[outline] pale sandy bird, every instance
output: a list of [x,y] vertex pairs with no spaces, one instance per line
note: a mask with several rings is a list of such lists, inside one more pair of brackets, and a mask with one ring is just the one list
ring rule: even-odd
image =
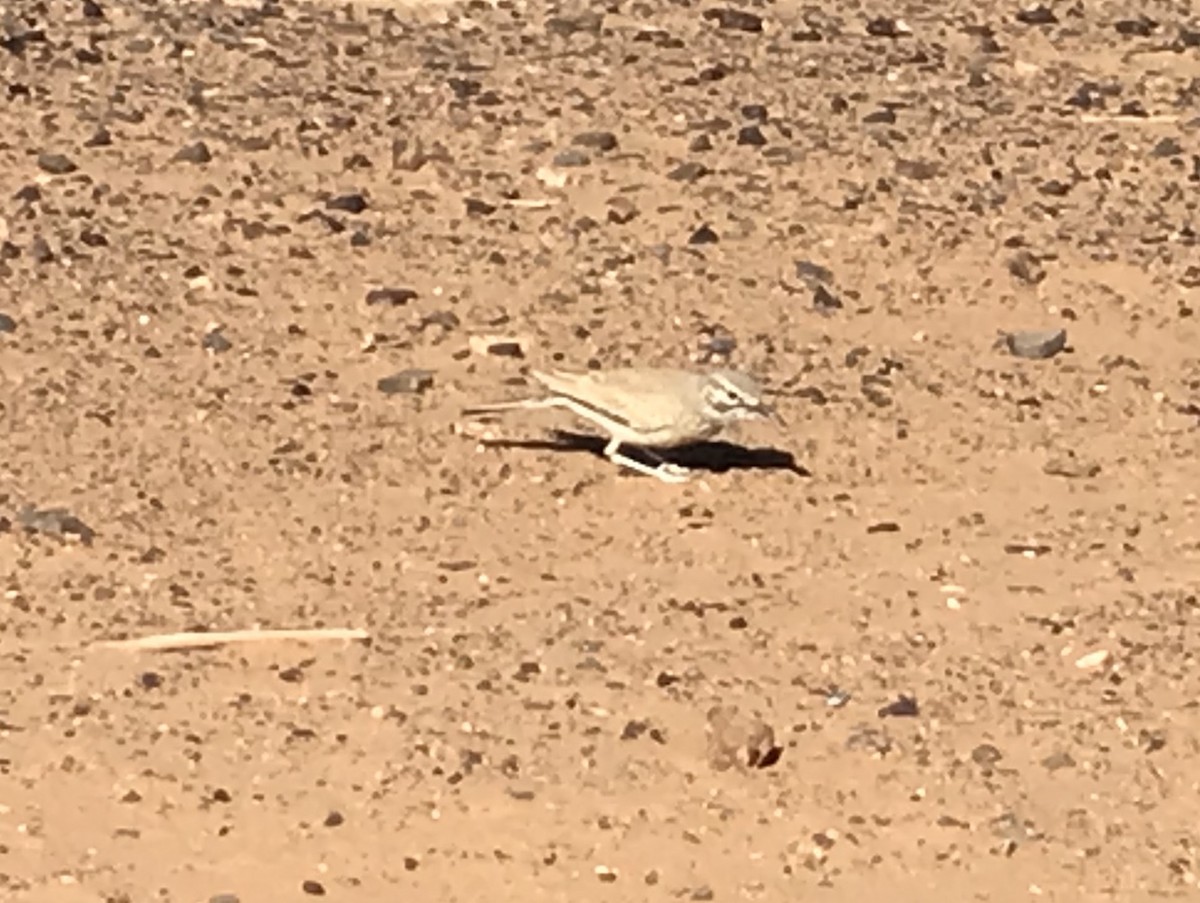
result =
[[670,368],[629,367],[598,371],[579,372],[530,370],[531,375],[547,389],[545,396],[482,405],[465,409],[463,415],[472,416],[522,409],[563,408],[598,426],[610,437],[603,454],[614,463],[667,482],[684,482],[688,471],[653,456],[659,463],[653,468],[620,452],[623,445],[647,450],[668,449],[712,439],[734,421],[774,415],[773,408],[764,401],[763,390],[756,380],[742,372],[726,369],[702,372]]

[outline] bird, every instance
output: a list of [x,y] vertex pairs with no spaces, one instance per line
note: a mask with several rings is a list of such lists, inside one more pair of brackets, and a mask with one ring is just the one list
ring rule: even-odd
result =
[[[463,409],[463,416],[472,417],[521,409],[563,408],[601,428],[609,439],[602,454],[613,463],[668,483],[681,483],[690,479],[688,471],[653,454],[654,449],[670,449],[711,439],[735,421],[776,416],[774,408],[764,400],[764,392],[758,381],[746,373],[726,368],[703,372],[675,368],[634,366],[584,372],[530,370],[530,375],[547,390],[543,396],[484,404]],[[624,446],[639,447],[658,463],[652,467],[621,452]]]

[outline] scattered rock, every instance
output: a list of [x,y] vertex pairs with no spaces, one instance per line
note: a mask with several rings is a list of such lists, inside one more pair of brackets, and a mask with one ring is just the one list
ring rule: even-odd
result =
[[525,343],[522,339],[514,337],[500,336],[472,335],[468,340],[469,347],[472,352],[479,355],[485,355],[521,358],[525,358]]
[[1019,331],[1006,334],[1003,340],[1012,354],[1017,357],[1027,359],[1049,359],[1063,351],[1067,343],[1067,334],[1065,329],[1040,331]]
[[708,710],[706,728],[707,752],[709,763],[714,770],[724,771],[736,765],[743,769],[767,768],[777,762],[782,752],[781,748],[776,746],[774,730],[757,715],[744,713],[735,705],[717,705]]
[[614,150],[618,145],[618,139],[614,133],[606,131],[592,131],[579,134],[573,140],[573,144],[583,147],[603,152]]
[[405,287],[380,287],[368,291],[365,299],[367,306],[385,305],[395,307],[402,306],[417,298],[418,294],[415,290]]
[[199,165],[209,163],[212,159],[212,155],[205,141],[197,141],[182,148],[174,154],[173,161]]
[[740,146],[745,146],[759,147],[767,145],[767,140],[760,128],[756,125],[749,125],[741,128],[738,134],[736,143]]
[[866,124],[884,124],[888,125],[895,124],[897,120],[896,112],[891,108],[884,107],[867,114],[864,116],[862,121]]
[[831,311],[842,309],[844,305],[841,299],[822,284],[817,286],[813,294],[813,307],[817,310],[823,312],[833,312]]
[[568,148],[556,154],[553,160],[554,165],[561,167],[582,167],[590,164],[591,160],[590,156],[582,150],[575,148]]
[[326,891],[322,883],[315,880],[309,879],[302,882],[301,888],[305,894],[315,896],[324,896]]
[[1050,8],[1041,4],[1017,11],[1015,15],[1016,21],[1028,25],[1052,25],[1058,22],[1057,16]]
[[703,328],[698,343],[701,359],[707,362],[716,357],[729,357],[737,347],[736,337],[722,325],[717,324]]
[[719,28],[750,33],[761,33],[763,29],[763,21],[762,17],[744,10],[729,8],[707,9],[703,14],[703,20],[715,22]]
[[637,217],[639,211],[637,207],[627,196],[617,196],[609,200],[607,216],[609,222],[618,225],[625,225]]
[[880,718],[891,717],[916,717],[919,713],[919,707],[916,698],[901,694],[897,699],[880,708],[877,713]]
[[489,216],[496,212],[497,206],[481,199],[469,197],[464,199],[466,213],[470,216]]
[[209,898],[209,903],[240,903],[240,899],[236,894],[226,893],[220,893]]
[[[691,161],[687,161],[678,165],[667,174],[667,178],[676,181],[693,182],[704,176],[712,173],[711,169],[702,163]],[[708,139],[706,135],[701,137]]]
[[65,175],[76,171],[78,167],[70,157],[60,153],[43,153],[38,156],[37,161],[39,168],[48,173],[55,175]]
[[1075,666],[1081,670],[1089,670],[1104,666],[1111,660],[1111,652],[1101,649],[1087,653],[1080,657],[1075,662]]
[[706,133],[701,133],[693,138],[689,144],[689,151],[694,152],[702,152],[711,150],[713,147],[712,138]]
[[1007,266],[1009,271],[1015,278],[1028,285],[1035,285],[1046,279],[1046,271],[1038,257],[1027,249],[1022,249],[1009,259]]
[[705,224],[697,228],[689,238],[688,243],[692,245],[712,244],[719,242],[719,236],[709,225]]
[[326,202],[326,208],[330,210],[346,212],[353,214],[359,214],[366,210],[369,206],[367,201],[363,195],[357,192],[333,197]]
[[0,313],[0,334],[15,332],[17,325],[16,320],[7,314]]
[[1077,458],[1075,451],[1069,451],[1065,454],[1052,457],[1043,465],[1043,472],[1048,475],[1065,477],[1070,479],[1083,478],[1093,478],[1101,472],[1101,465],[1091,460]]
[[80,519],[64,508],[35,509],[32,505],[27,505],[17,512],[16,522],[28,532],[63,537],[69,535],[77,536],[85,545],[91,545],[96,533]]
[[873,37],[897,38],[912,35],[911,28],[902,20],[889,17],[877,17],[868,21],[866,28],[866,33]]
[[1077,763],[1070,754],[1064,751],[1060,751],[1052,754],[1044,758],[1041,763],[1046,769],[1052,772],[1067,768],[1074,767]]
[[431,371],[420,369],[406,369],[390,376],[379,379],[377,383],[377,388],[386,395],[405,394],[422,394],[434,386],[434,375]]
[[225,337],[219,328],[209,330],[203,337],[201,344],[202,348],[215,354],[220,354],[231,350],[233,346],[232,342]]
[[28,249],[30,258],[35,262],[41,264],[48,263],[54,260],[56,256],[54,251],[44,237],[37,235],[31,241]]

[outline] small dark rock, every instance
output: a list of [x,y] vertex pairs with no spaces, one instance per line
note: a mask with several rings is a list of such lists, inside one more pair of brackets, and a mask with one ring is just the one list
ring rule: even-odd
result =
[[709,225],[705,224],[695,230],[689,238],[688,243],[692,245],[711,244],[719,242],[719,236]]
[[79,167],[68,156],[58,153],[43,153],[38,156],[37,162],[40,169],[54,175],[64,175],[76,171]]
[[324,826],[329,827],[339,827],[345,823],[345,817],[339,812],[335,810],[328,813],[324,821]]
[[992,768],[1004,757],[999,749],[992,744],[985,743],[979,745],[972,750],[971,757],[972,761],[981,766],[988,768]]
[[814,290],[813,297],[813,306],[817,311],[828,312],[841,309],[845,306],[841,299],[827,288],[824,284],[818,284]]
[[609,200],[607,216],[609,222],[618,225],[624,225],[632,221],[640,213],[637,207],[628,197],[618,196]]
[[1120,34],[1125,36],[1150,37],[1158,27],[1158,23],[1144,16],[1139,16],[1138,18],[1118,20],[1114,25],[1114,29]]
[[867,21],[866,32],[869,36],[878,37],[896,38],[911,35],[911,30],[899,20],[889,17],[877,17]]
[[207,145],[204,141],[198,141],[181,148],[174,156],[173,161],[200,165],[208,163],[212,160],[212,155]]
[[1049,25],[1058,23],[1057,17],[1050,8],[1041,4],[1018,11],[1015,15],[1016,21],[1028,25]]
[[760,147],[767,144],[767,140],[760,128],[756,125],[750,125],[740,128],[737,138],[737,144],[740,146],[747,146]]
[[590,156],[583,151],[575,148],[569,148],[560,152],[555,156],[553,161],[554,165],[561,167],[581,167],[590,164],[591,160]]
[[1004,340],[1009,350],[1014,356],[1027,359],[1047,359],[1055,356],[1065,349],[1067,341],[1066,329],[1044,331],[1020,331],[1007,334]]
[[113,142],[112,136],[107,128],[101,126],[94,132],[92,136],[85,141],[84,146],[89,148],[110,146]]
[[1073,450],[1069,450],[1066,454],[1054,456],[1043,465],[1043,472],[1052,476],[1058,476],[1070,479],[1087,478],[1093,478],[1101,473],[1101,465],[1094,460],[1079,458]]
[[803,281],[811,288],[815,289],[817,286],[831,284],[834,278],[832,271],[826,267],[808,260],[800,259],[795,262],[796,276]]
[[[104,14],[103,9],[96,0],[83,0],[82,7],[82,13],[85,18],[94,19],[100,19],[104,18]],[[236,898],[231,903],[237,903]]]
[[361,193],[351,193],[330,198],[326,203],[326,209],[357,214],[361,213],[368,208],[368,202]]
[[693,138],[689,145],[689,151],[694,152],[704,152],[712,149],[713,145],[711,137],[705,133],[701,133]]
[[419,369],[408,369],[378,380],[377,388],[386,395],[403,394],[422,394],[431,388],[434,383],[434,375],[431,371]]
[[418,293],[413,289],[401,287],[382,287],[369,290],[366,295],[365,301],[368,306],[384,305],[396,307],[404,305],[418,297]]
[[46,239],[39,235],[33,238],[29,246],[29,256],[37,263],[42,264],[50,262],[55,259],[55,254]]
[[757,769],[770,767],[779,760],[782,749],[776,745],[775,730],[756,713],[743,711],[736,705],[715,705],[706,712],[706,726],[707,756],[710,766],[717,771],[725,771],[737,765],[740,769]]
[[1038,257],[1031,252],[1023,249],[1015,254],[1008,262],[1008,270],[1016,278],[1027,285],[1036,285],[1046,278],[1046,271]]
[[1041,762],[1042,766],[1052,772],[1066,768],[1070,768],[1075,766],[1076,762],[1070,754],[1064,751],[1060,751],[1052,754],[1044,758]]
[[598,12],[586,12],[575,15],[550,17],[545,22],[545,28],[547,32],[565,37],[569,37],[577,33],[587,33],[598,35],[602,29],[603,21],[603,14]]
[[1038,187],[1038,191],[1043,194],[1054,197],[1065,197],[1071,190],[1071,186],[1068,184],[1056,179],[1051,179],[1041,183]]
[[42,199],[42,192],[38,186],[34,184],[28,184],[17,190],[13,198],[26,204],[31,204],[36,203]]
[[1149,118],[1149,113],[1142,102],[1138,100],[1129,100],[1122,104],[1119,110],[1119,115],[1128,117],[1141,118]]
[[711,174],[712,170],[703,164],[695,161],[687,161],[678,165],[667,174],[668,179],[675,181],[693,182],[707,175]]
[[606,131],[591,131],[577,135],[573,140],[573,144],[603,152],[614,150],[618,145],[618,139],[614,133]]
[[880,708],[877,713],[879,717],[916,717],[919,713],[919,707],[916,699],[902,694],[894,701]]
[[1179,156],[1185,151],[1179,141],[1172,137],[1164,137],[1157,142],[1149,154],[1156,158],[1163,158]]
[[897,119],[896,113],[893,109],[885,107],[866,114],[863,118],[864,124],[892,124],[896,123]]
[[895,163],[895,172],[899,176],[917,181],[927,181],[938,177],[942,174],[940,167],[935,163],[923,160],[905,159],[898,159]]
[[16,320],[4,313],[0,313],[0,334],[7,333],[11,333],[15,331],[17,326]]
[[27,532],[58,536],[75,535],[86,545],[91,545],[96,534],[93,530],[65,508],[36,509],[31,505],[27,505],[17,512],[16,520]]
[[703,18],[708,21],[713,21],[722,29],[741,31],[749,33],[761,33],[763,29],[763,18],[757,15],[743,10],[730,8],[706,10],[703,14]]
[[464,203],[467,214],[471,216],[489,216],[497,211],[497,206],[481,199],[472,197],[464,198]]
[[741,107],[741,114],[745,119],[761,123],[765,123],[768,118],[768,110],[766,106],[761,104],[746,104]]
[[201,344],[203,349],[218,354],[226,352],[232,349],[233,345],[231,341],[226,338],[219,329],[215,329],[206,333],[203,337]]
[[301,888],[305,894],[316,896],[324,896],[326,893],[324,886],[316,880],[309,879],[302,882]]

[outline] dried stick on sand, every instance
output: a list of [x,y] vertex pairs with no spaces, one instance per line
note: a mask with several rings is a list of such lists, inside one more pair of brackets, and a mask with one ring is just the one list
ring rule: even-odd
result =
[[94,644],[102,647],[138,651],[165,651],[189,649],[252,642],[291,641],[366,640],[370,636],[365,630],[344,628],[323,629],[285,629],[273,630],[251,629],[221,632],[186,632],[154,635],[124,640],[104,641]]

